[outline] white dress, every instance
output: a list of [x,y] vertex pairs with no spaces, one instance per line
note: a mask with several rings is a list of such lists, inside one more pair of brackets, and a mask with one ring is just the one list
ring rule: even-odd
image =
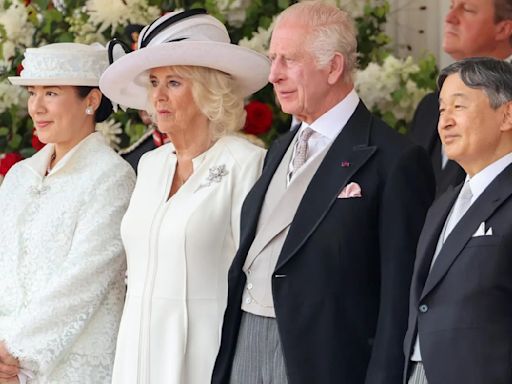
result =
[[238,137],[227,136],[218,140],[208,151],[193,159],[193,173],[177,193],[167,200],[176,164],[172,144],[165,145],[144,155],[139,163],[137,183],[121,228],[128,259],[128,291],[119,333],[113,378],[114,384],[209,384],[219,346],[222,321],[227,299],[227,273],[239,243],[239,227],[241,206],[246,195],[260,174],[265,151]]
[[126,209],[135,181],[135,175],[130,166],[105,143],[100,133],[93,133],[68,152],[45,178],[46,169],[53,151],[53,145],[48,145],[30,158],[16,164],[7,174],[0,189],[0,337],[14,356],[19,357],[22,366],[36,374],[29,384],[110,384],[117,332],[123,306],[125,257],[120,236],[120,221]]

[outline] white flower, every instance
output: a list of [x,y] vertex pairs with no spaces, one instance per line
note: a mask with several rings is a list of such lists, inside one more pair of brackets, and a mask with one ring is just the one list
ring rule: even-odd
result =
[[275,22],[276,16],[274,16],[271,24],[268,29],[262,27],[258,27],[257,31],[253,33],[250,39],[246,38],[241,39],[238,43],[238,45],[254,50],[258,52],[266,55],[268,51],[270,39]]
[[103,32],[110,27],[113,34],[118,26],[123,26],[129,24],[147,24],[157,18],[161,12],[156,6],[149,6],[145,0],[87,0],[85,7],[90,17],[90,22],[95,26],[99,26],[99,32]]
[[69,24],[69,30],[74,36],[74,42],[79,43],[86,44],[99,43],[105,45],[107,41],[104,35],[100,32],[99,32],[97,27],[90,23],[90,19],[86,19],[83,12],[86,9],[82,8],[80,9],[75,9],[71,16],[67,17],[66,20]]
[[2,47],[3,48],[1,53],[4,60],[7,61],[11,60],[15,52],[15,47],[25,48],[31,46],[32,42],[32,37],[35,32],[35,28],[29,21],[26,7],[20,2],[15,0],[8,9],[1,12],[0,15],[0,23],[5,31],[6,35],[6,41],[3,42]]
[[27,111],[27,103],[28,95],[23,87],[15,86],[6,81],[0,82],[0,114],[11,108],[12,106],[17,105],[19,109],[17,113],[21,116],[26,115]]
[[66,4],[65,0],[52,0],[52,2],[54,6],[59,12],[64,13],[65,13],[66,9]]
[[[370,110],[377,110],[381,112],[392,112],[396,119],[408,122],[412,119],[416,106],[421,99],[430,90],[418,88],[417,84],[412,80],[411,75],[416,73],[420,70],[419,66],[415,64],[412,58],[399,59],[391,55],[384,60],[382,65],[372,62],[364,69],[357,72],[356,77],[356,88],[361,98]],[[399,92],[404,92],[401,97]]]
[[216,3],[217,7],[222,14],[225,15],[229,24],[235,27],[241,27],[245,21],[246,15],[246,9],[250,4],[250,0],[217,0]]
[[100,132],[104,137],[107,142],[113,149],[118,150],[120,149],[121,138],[118,136],[122,134],[123,130],[120,123],[111,118],[107,121],[96,124],[96,131]]

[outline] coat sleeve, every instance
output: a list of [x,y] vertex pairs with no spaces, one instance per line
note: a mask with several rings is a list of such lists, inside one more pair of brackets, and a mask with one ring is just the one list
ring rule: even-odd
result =
[[[16,320],[2,337],[10,353],[19,358],[21,367],[29,369],[37,375],[45,376],[59,363],[87,327],[89,322],[100,306],[112,305],[112,301],[106,301],[107,295],[117,294],[119,298],[115,308],[105,308],[109,310],[119,310],[118,305],[122,305],[124,291],[122,282],[125,269],[125,256],[120,236],[120,221],[127,207],[134,184],[134,173],[126,166],[121,172],[104,174],[96,180],[85,205],[81,207],[66,261],[44,289],[30,299],[16,315]],[[117,324],[105,324],[105,337],[114,337],[110,334],[117,332]]]
[[241,210],[245,198],[261,174],[266,151],[264,150],[257,150],[247,159],[245,159],[238,171],[238,176],[235,181],[234,189],[232,198],[231,217],[231,221],[232,235],[235,242],[235,248],[238,249],[240,241],[240,232]]
[[366,384],[395,384],[401,382],[404,368],[403,341],[407,329],[409,294],[417,244],[427,211],[433,201],[435,184],[432,168],[424,150],[417,145],[406,150],[395,163],[386,181],[380,203],[379,241],[380,251],[380,297],[379,312],[376,333],[373,342],[372,354],[367,373]]

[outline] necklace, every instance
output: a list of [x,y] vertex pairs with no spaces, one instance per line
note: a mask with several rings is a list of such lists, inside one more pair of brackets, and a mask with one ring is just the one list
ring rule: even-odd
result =
[[50,161],[47,167],[46,175],[47,173],[47,175],[51,172],[52,168],[52,164],[53,162],[56,158],[56,154],[54,153],[53,153],[50,159]]

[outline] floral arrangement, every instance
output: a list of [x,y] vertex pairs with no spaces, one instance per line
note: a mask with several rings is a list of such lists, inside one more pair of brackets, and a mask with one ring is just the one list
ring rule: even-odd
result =
[[434,56],[425,57],[420,63],[414,63],[412,56],[404,59],[398,59],[390,54],[380,62],[371,62],[363,69],[357,72],[355,84],[357,90],[367,107],[391,126],[404,134],[407,130],[408,123],[412,120],[416,106],[426,94],[435,88],[435,80],[437,72]]
[[[115,36],[129,43],[133,40],[126,27],[130,24],[147,24],[162,14],[172,10],[202,7],[225,23],[233,42],[266,54],[276,15],[295,1],[285,0],[200,0],[193,1],[137,0],[0,0],[0,181],[12,164],[31,155],[43,146],[34,134],[33,126],[26,109],[26,92],[22,87],[12,86],[7,80],[8,76],[18,75],[22,69],[21,63],[25,48],[55,42],[106,43]],[[398,59],[392,55],[389,47],[390,39],[384,32],[386,17],[390,10],[387,0],[330,0],[334,4],[349,11],[356,20],[358,30],[359,70],[356,83],[359,94],[368,107],[392,126],[403,132],[410,121],[415,107],[421,97],[435,86],[434,80],[437,73],[434,58],[427,57],[415,64],[412,58]],[[243,133],[256,136],[267,145],[290,126],[290,117],[280,111],[275,102],[272,86],[268,85],[246,102],[247,118]],[[103,133],[113,148],[120,149],[135,143],[148,129],[136,111],[116,112],[108,121],[97,125],[97,130]]]

